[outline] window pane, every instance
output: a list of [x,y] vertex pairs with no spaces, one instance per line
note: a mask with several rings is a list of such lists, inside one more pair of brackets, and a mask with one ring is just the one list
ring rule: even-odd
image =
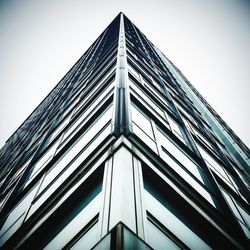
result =
[[[105,124],[110,120],[111,120],[112,114],[112,106],[111,106],[106,110],[105,111],[101,117],[100,116],[96,122],[95,120],[95,125],[93,126],[89,129],[92,133],[92,130],[94,134],[98,132],[103,126]],[[62,144],[65,145],[65,143],[69,141],[78,130],[79,132],[80,127],[82,127],[82,123],[76,130],[76,125],[77,124],[78,127],[78,122],[77,122],[65,133],[64,138],[65,138]],[[78,120],[83,121],[82,118],[82,117],[86,117],[84,115]],[[84,139],[86,145],[88,138]],[[71,132],[72,130],[73,132],[73,134],[69,135]],[[97,123],[100,126],[96,126]],[[78,141],[77,144],[79,144]],[[93,138],[93,133],[92,136]],[[61,144],[60,147],[62,146]],[[90,136],[90,133],[89,134]]]
[[175,170],[176,174],[177,173],[188,183],[197,191],[208,201],[214,206],[215,206],[211,197],[208,191],[204,188],[189,174],[171,157],[169,155],[163,148],[163,152],[162,157],[168,164],[171,168]]
[[155,249],[159,250],[172,249],[181,249],[166,235],[151,222],[152,221],[147,220],[147,230],[149,241],[150,246],[151,246]]
[[34,249],[38,248],[53,249],[61,249],[67,244],[87,226],[88,226],[91,221],[97,221],[98,215],[100,211],[102,197],[101,193],[102,189],[103,171],[103,166],[99,166],[95,172],[86,179],[83,183],[51,216],[49,221],[45,222],[45,225],[40,230],[45,233],[44,238],[39,242],[35,243]]
[[191,249],[198,249],[196,250],[205,249],[212,249],[200,238],[174,214],[166,207],[164,206],[157,200],[147,191],[145,189],[145,196],[144,194],[146,208],[153,216],[165,226],[178,238]]
[[133,124],[133,132],[147,145],[153,150],[156,152],[157,152],[156,143],[146,134],[134,123]]
[[[99,194],[95,199],[90,202],[86,207],[82,206],[77,209],[79,213],[79,214],[75,216],[69,224],[58,233],[55,237],[44,249],[62,249],[69,241],[73,239],[73,237],[79,233],[95,215],[99,212],[101,196]],[[76,244],[77,248],[73,248],[76,246],[74,245],[72,249],[81,249],[78,247],[83,247],[82,243],[85,240],[86,247],[91,245],[92,244],[97,242],[98,236],[99,223],[97,222],[91,229],[86,232],[83,236]],[[70,213],[69,211],[69,216],[73,216]],[[89,248],[81,248],[84,249],[91,249]]]
[[246,236],[250,239],[250,230],[244,225],[246,224],[244,224],[240,221],[239,220],[240,225],[242,228]]
[[25,214],[24,212],[13,225],[0,237],[0,246],[4,244],[18,229],[22,224]]
[[235,205],[231,199],[231,198],[225,191],[221,189],[223,194],[226,199],[228,203],[228,204],[235,215],[239,220],[242,220],[241,216]]
[[75,245],[74,244],[72,248],[69,249],[76,250],[88,250],[92,248],[96,243],[98,240],[98,223],[96,223],[93,227],[88,230]]
[[63,121],[62,122],[53,132],[49,140],[52,141],[64,128],[68,123],[71,117],[70,115]]
[[30,177],[29,178],[29,179],[25,185],[25,187],[29,184],[34,177],[46,166],[53,157],[55,152],[58,145],[58,141],[54,143],[51,148],[49,148],[47,152],[41,157],[35,165],[33,169]]
[[[8,229],[9,231],[8,232],[4,237],[5,241],[6,240],[20,227],[22,223],[27,210],[30,206],[31,202],[33,199],[37,191],[38,185],[35,186],[22,200],[12,211],[9,215],[7,219],[2,227],[0,232],[0,236],[2,236]],[[0,242],[4,240],[0,238]]]
[[[123,227],[124,243],[123,248],[124,246],[123,250],[150,250],[152,249],[148,246],[139,238],[125,227]],[[105,248],[101,249],[103,250]],[[106,248],[109,249],[111,248]]]
[[[199,151],[204,159],[208,167],[212,169],[214,171],[225,181],[226,181],[227,185],[228,185],[235,191],[236,191],[235,187],[237,187],[237,186],[233,179],[229,177],[226,173],[225,169],[209,154],[200,146],[197,144]],[[234,185],[232,184],[233,182],[234,184]]]
[[[63,184],[66,179],[70,176],[83,161],[100,143],[103,140],[109,135],[110,131],[110,125],[103,130],[103,131],[96,139],[78,158],[67,168],[66,167],[67,164],[65,163],[64,158],[52,169],[44,179],[44,180],[39,191],[41,195],[38,199],[32,206],[29,212],[28,217],[34,213],[57,189],[59,186]],[[47,187],[46,191],[42,194],[43,190]],[[52,181],[55,180],[54,182]],[[51,185],[49,184],[52,183]]]
[[185,140],[183,139],[179,125],[169,117],[168,116],[168,121],[170,125],[172,131],[185,145]]
[[198,169],[198,166],[189,158],[176,146],[161,132],[158,130],[157,129],[159,136],[160,137],[158,137],[162,146],[175,158],[189,171],[197,178],[202,182],[204,183],[202,178]]
[[142,113],[142,112],[137,109],[137,108],[132,105],[131,104],[132,118],[133,122],[134,122],[149,136],[153,139],[154,138],[151,124],[150,120],[145,117]]

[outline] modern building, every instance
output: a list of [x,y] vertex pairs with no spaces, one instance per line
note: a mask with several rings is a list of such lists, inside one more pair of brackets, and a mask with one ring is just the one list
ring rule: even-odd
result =
[[174,65],[146,37],[124,14],[120,13],[49,94],[8,140],[0,152],[1,169],[0,174],[0,245],[2,249],[163,249],[249,249],[250,227],[250,181],[250,151]]

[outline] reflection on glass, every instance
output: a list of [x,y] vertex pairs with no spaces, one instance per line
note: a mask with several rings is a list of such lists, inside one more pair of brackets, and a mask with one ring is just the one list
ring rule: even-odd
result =
[[245,234],[248,238],[249,240],[250,238],[250,232],[249,228],[246,227],[245,224],[244,224],[240,221],[239,220],[240,225],[242,228]]
[[134,77],[136,77],[139,81],[140,79],[140,77],[139,72],[138,74],[136,70],[134,70],[134,68],[132,66],[128,65],[128,69]]
[[[123,227],[122,230],[123,230],[124,240],[123,249],[126,250],[130,250],[134,249],[135,250],[148,250],[152,249],[148,246],[140,239],[134,234],[125,227]],[[120,226],[119,224],[118,227]]]
[[[89,177],[77,191],[72,195],[66,203],[62,205],[65,209],[60,212],[60,216],[55,217],[56,219],[55,223],[53,224],[51,228],[48,228],[47,237],[50,241],[44,249],[61,249],[68,244],[73,244],[71,243],[75,236],[79,234],[84,228],[88,226],[91,221],[97,221],[99,210],[100,210],[102,195],[101,197],[103,172],[101,173],[95,173]],[[93,228],[95,230],[89,230],[86,234],[86,240],[96,236],[95,240],[98,238],[97,231],[99,223],[96,222]],[[97,170],[100,171],[100,168]],[[69,208],[69,211],[66,209]]]
[[189,158],[176,146],[161,132],[157,129],[159,136],[160,137],[158,137],[162,146],[176,159],[189,171],[197,178],[202,182],[203,182],[203,180],[198,169],[198,166]]
[[133,106],[135,105],[131,105],[132,116],[133,122],[135,122],[146,134],[152,138],[154,138],[151,124],[150,120],[145,117],[136,107]]
[[[67,143],[79,130],[82,126],[83,122],[89,114],[89,113],[93,112],[93,105],[91,105],[90,109],[80,116],[80,118],[65,132],[64,137],[63,135],[64,140],[60,146],[61,147]],[[98,123],[100,119],[104,124],[106,124],[108,120],[110,120],[112,116],[112,106],[110,106],[101,117],[98,121],[95,121],[95,123]]]
[[149,220],[147,220],[147,231],[149,240],[149,244],[155,249],[159,250],[172,249],[182,249],[176,245],[172,240],[159,229]]
[[[5,241],[6,240],[20,227],[22,223],[27,210],[29,207],[37,191],[38,185],[36,185],[22,200],[16,207],[12,210],[7,219],[3,225],[0,232],[0,236],[3,236],[7,230],[9,230],[5,236],[4,237]],[[0,242],[4,240],[0,238]]]
[[247,237],[250,238],[250,218],[249,214],[244,211],[244,209],[240,207],[234,199],[226,192],[222,189],[221,190],[222,192],[228,203],[228,204],[236,217],[237,218],[239,223]]
[[[103,131],[94,141],[70,166],[66,168],[65,162],[64,159],[57,164],[48,174],[45,178],[40,188],[39,193],[41,195],[38,199],[32,206],[29,212],[28,217],[32,215],[57,189],[59,186],[63,184],[66,179],[70,176],[83,161],[100,143],[100,141],[104,140],[109,134],[110,132],[110,125],[103,130]],[[45,191],[46,192],[42,193],[44,189]],[[46,186],[48,188],[45,190]]]
[[209,154],[200,146],[197,144],[199,151],[204,159],[208,167],[214,170],[219,176],[223,178],[223,179],[233,190],[237,192],[235,187],[237,187],[237,186],[233,179],[228,176],[230,175],[227,175],[226,170]]
[[174,214],[169,210],[168,211],[168,207],[164,206],[155,198],[147,191],[145,190],[144,194],[145,202],[146,207],[148,211],[170,231],[185,244],[191,249],[198,249],[196,250],[205,249],[211,249],[206,243],[187,226]]
[[179,127],[175,121],[173,121],[168,115],[168,121],[170,125],[172,131],[184,144],[185,142],[185,141],[182,136],[181,131]]
[[244,225],[245,223],[245,227],[248,227],[250,230],[250,216],[235,200],[235,199],[222,189],[221,190],[229,205],[231,209],[239,221],[240,220]]
[[70,249],[75,250],[88,250],[92,248],[98,240],[98,223],[96,223],[93,227],[88,230],[81,238],[81,239],[74,244]]
[[54,143],[52,147],[50,147],[46,153],[41,157],[35,165],[32,171],[32,173],[30,177],[29,176],[29,181],[24,185],[26,186],[28,185],[35,175],[37,175],[39,171],[43,169],[53,157],[53,156],[58,145],[58,141]]
[[70,114],[59,126],[55,129],[51,136],[49,140],[52,141],[64,128],[68,123],[71,117]]
[[147,145],[153,150],[156,152],[157,152],[157,150],[155,142],[146,134],[134,123],[133,124],[133,132]]
[[24,212],[11,227],[6,231],[5,232],[1,237],[0,235],[0,246],[4,244],[17,230],[22,224],[25,214]]
[[209,193],[189,174],[171,157],[169,155],[163,147],[163,149],[162,158],[166,161],[171,168],[175,170],[176,174],[177,173],[188,183],[197,191],[208,201],[214,206],[215,206],[211,197]]
[[150,110],[154,110],[152,111],[155,112],[159,114],[160,116],[164,117],[163,111],[162,110],[156,103],[156,102],[147,95],[146,94],[146,93],[141,91],[133,82],[130,82],[131,90],[132,88],[133,93],[136,97],[138,99],[144,104],[148,106],[146,107]]

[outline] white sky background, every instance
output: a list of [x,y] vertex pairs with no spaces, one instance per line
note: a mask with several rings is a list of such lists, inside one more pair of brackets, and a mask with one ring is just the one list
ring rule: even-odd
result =
[[0,0],[0,148],[12,134],[67,72],[114,18],[121,11],[178,67],[203,96],[248,146],[250,146],[250,104],[249,100],[250,96],[249,78],[250,70],[250,2],[239,0],[154,0],[123,0],[109,0],[104,1],[90,0]]

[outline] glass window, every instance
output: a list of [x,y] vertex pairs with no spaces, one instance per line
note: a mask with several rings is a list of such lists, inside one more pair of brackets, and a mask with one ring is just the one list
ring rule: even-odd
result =
[[212,148],[214,148],[212,144],[206,139],[208,138],[204,138],[206,137],[202,135],[201,132],[200,132],[193,126],[192,125],[192,130],[193,132],[200,141],[202,141],[202,143],[206,145],[206,146],[212,150],[215,150]]
[[[67,198],[37,229],[31,237],[26,241],[22,247],[25,249],[62,249],[67,246],[72,245],[71,242],[75,242],[78,235],[82,233],[84,229],[88,228],[90,229],[89,225],[96,220],[97,228],[99,225],[98,218],[101,206],[102,194],[101,196],[102,188],[104,166],[103,166],[98,166],[94,172],[86,178],[78,180],[81,185],[76,189],[73,186],[71,190],[67,190],[71,193]],[[93,235],[91,231],[89,231],[89,238]],[[87,229],[85,232],[88,233]],[[95,225],[93,225],[95,230]]]
[[162,92],[161,91],[161,87],[159,83],[157,82],[159,81],[157,81],[152,78],[152,85],[153,83],[154,87],[158,89],[158,91]]
[[[91,129],[88,130],[95,132],[93,133],[95,134],[102,128],[103,124],[106,124],[112,117],[112,106],[110,106],[99,116],[95,122],[95,124],[99,124],[99,126],[94,125]],[[79,120],[80,120],[79,122],[77,121],[64,135],[64,140],[60,146],[61,147],[67,143],[76,133],[76,132],[80,130],[80,129],[83,125],[83,123],[81,123],[86,117],[84,114]],[[85,145],[86,143],[88,141],[85,141]],[[73,132],[72,133],[72,134],[69,133]],[[81,124],[79,125],[80,122]],[[93,113],[93,110],[92,111]],[[90,133],[89,134],[90,136]]]
[[[98,214],[100,207],[101,198],[100,193],[102,189],[102,174],[98,172],[98,176],[95,172],[82,186],[77,192],[77,194],[73,195],[68,202],[69,210],[64,212],[65,217],[64,220],[57,221],[58,224],[55,223],[54,227],[50,229],[51,233],[54,237],[48,245],[44,249],[61,249],[77,234]],[[96,230],[93,230],[94,235],[96,234]],[[87,236],[94,236],[90,234]]]
[[185,145],[185,141],[182,136],[181,130],[179,126],[173,119],[168,116],[168,121],[172,131]]
[[24,187],[26,187],[33,179],[38,173],[39,172],[51,161],[53,157],[59,142],[59,140],[53,144],[45,153],[37,162],[33,168],[32,171],[31,176],[30,174],[29,179],[26,183]]
[[[205,249],[211,249],[203,240],[190,229],[189,225],[185,225],[177,216],[168,209],[168,207],[163,206],[160,202],[147,191],[145,189],[145,194],[144,196],[145,200],[145,204],[148,211],[170,231],[179,239],[191,249],[198,249],[196,250]],[[171,244],[167,238],[160,234],[157,228],[152,228],[152,225],[149,225],[149,230],[148,234],[151,233],[158,234],[157,240],[161,240],[165,243],[169,245]],[[155,239],[153,242],[156,246],[160,246],[159,242],[157,243]],[[161,249],[163,248],[158,248]],[[172,248],[175,249],[177,248]]]
[[221,190],[228,204],[235,216],[238,220],[238,221],[242,228],[248,238],[250,238],[250,215],[238,204],[234,198],[225,191],[222,188]]
[[[48,173],[45,177],[40,187],[38,197],[37,197],[35,202],[32,206],[29,212],[28,217],[30,216],[57,190],[59,186],[63,184],[72,173],[77,169],[87,156],[97,148],[101,141],[102,141],[109,135],[110,131],[110,125],[105,127],[101,134],[87,147],[83,153],[81,153],[79,157],[72,162],[71,162],[69,166],[67,166],[67,162],[71,160],[67,158],[69,153],[50,171]],[[72,155],[68,157],[72,159]]]
[[[194,121],[190,114],[176,102],[174,102],[177,107],[180,111],[180,113],[183,119],[186,119],[185,116],[191,121],[194,122]],[[182,115],[183,112],[184,115]]]
[[214,206],[216,206],[215,205],[208,191],[200,184],[185,170],[171,157],[163,147],[163,152],[162,157],[175,172],[177,173],[188,183],[197,191],[208,201]]
[[38,185],[36,185],[19,203],[10,213],[8,217],[2,227],[0,231],[0,242],[2,242],[2,244],[21,226],[24,219],[26,212],[30,206],[31,203],[37,191]]
[[150,120],[143,114],[141,110],[140,110],[136,107],[133,105],[131,105],[132,117],[133,122],[137,124],[137,126],[141,128],[147,135],[153,139],[154,138],[151,124]]
[[149,245],[153,247],[153,249],[161,250],[170,249],[182,249],[179,247],[165,234],[153,223],[148,219],[147,222],[147,230],[149,241]]
[[[171,142],[169,138],[164,135],[159,129],[157,129],[159,141],[160,143],[171,156],[184,167],[190,172],[198,179],[202,182],[204,183],[200,173],[201,169],[187,156],[173,143]],[[165,157],[165,154],[162,156]]]
[[98,235],[99,231],[98,223],[94,223],[96,224],[88,230],[71,248],[69,249],[76,250],[88,250],[92,248],[98,241]]
[[19,218],[12,224],[10,228],[6,230],[4,234],[0,236],[0,246],[4,244],[18,229],[22,224],[25,214],[24,212],[23,214],[21,214]]
[[157,152],[156,144],[155,141],[152,140],[148,135],[143,132],[143,130],[134,123],[133,124],[133,132],[147,145],[153,150],[156,152]]
[[225,169],[224,169],[222,165],[221,165],[207,152],[198,144],[197,145],[198,149],[206,163],[209,168],[213,170],[216,174],[220,176],[221,179],[221,176],[223,180],[226,181],[227,185],[229,185],[233,190],[237,192],[238,191],[234,188],[237,187],[237,186],[233,179],[227,174]]
[[[101,112],[98,110],[94,110],[97,109],[102,105],[105,100],[106,102],[106,98],[104,99],[99,99],[99,98],[79,117],[77,119],[67,130],[64,134],[63,137],[63,141],[61,145],[59,146],[61,147],[67,143],[79,130],[89,117],[96,112]],[[110,120],[112,116],[111,111],[112,113],[112,106],[110,106],[108,110],[105,111],[110,114]]]
[[133,76],[139,80],[140,80],[140,75],[141,74],[137,73],[137,71],[135,71],[133,67],[129,65],[128,66],[128,70]]
[[[162,117],[164,117],[164,115],[163,111],[159,106],[153,99],[149,97],[143,92],[132,83],[133,88],[131,88],[133,92],[133,94],[132,96],[136,96],[136,99],[139,99],[141,103],[142,103],[147,106],[147,107],[149,110],[153,110],[153,113],[155,113],[155,112],[161,116]],[[132,100],[133,97],[131,97]],[[134,90],[135,89],[137,90]]]
[[[130,250],[134,249],[143,250],[151,250],[151,248],[144,243],[138,236],[131,231],[125,227],[122,228],[123,232],[124,241],[123,248],[124,246],[123,250]],[[104,249],[110,249],[108,248],[101,248]],[[111,232],[114,233],[114,232],[115,231]],[[119,228],[119,225],[118,226]]]
[[68,123],[71,117],[72,116],[68,116],[53,132],[50,138],[48,139],[51,141],[63,130]]

